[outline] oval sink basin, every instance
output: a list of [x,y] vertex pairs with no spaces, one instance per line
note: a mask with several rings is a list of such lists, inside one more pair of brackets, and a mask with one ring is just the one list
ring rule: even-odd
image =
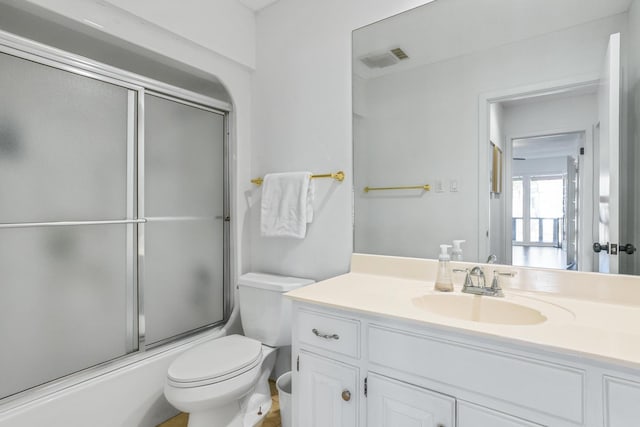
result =
[[539,311],[519,304],[506,301],[494,297],[451,294],[437,294],[418,297],[412,299],[414,306],[437,315],[468,321],[510,325],[532,325],[544,322],[548,319]]

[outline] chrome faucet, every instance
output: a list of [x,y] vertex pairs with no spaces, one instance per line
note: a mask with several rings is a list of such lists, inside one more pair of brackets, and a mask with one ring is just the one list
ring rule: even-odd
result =
[[[465,281],[463,287],[462,292],[476,295],[487,296],[504,297],[503,291],[499,284],[499,277],[501,276],[514,277],[517,273],[514,271],[503,272],[496,270],[493,271],[494,274],[492,282],[490,287],[487,287],[484,273],[480,266],[475,266],[471,270],[465,269],[460,270],[458,269],[453,270],[456,272],[465,272],[466,274]],[[473,278],[476,278],[476,283],[474,283]]]
[[[485,288],[486,286],[486,282],[484,273],[481,268],[482,267],[476,266],[474,267],[473,267],[469,273],[470,278],[477,277],[476,283],[478,284],[473,287],[481,288]],[[473,279],[471,279],[472,284],[473,283]]]

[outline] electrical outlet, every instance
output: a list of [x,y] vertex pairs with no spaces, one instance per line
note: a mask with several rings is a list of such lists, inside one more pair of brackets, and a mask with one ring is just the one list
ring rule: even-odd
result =
[[443,181],[440,179],[436,179],[435,182],[435,192],[440,193],[444,192],[444,190]]
[[451,179],[450,182],[450,192],[457,192],[458,190],[458,183],[457,179]]

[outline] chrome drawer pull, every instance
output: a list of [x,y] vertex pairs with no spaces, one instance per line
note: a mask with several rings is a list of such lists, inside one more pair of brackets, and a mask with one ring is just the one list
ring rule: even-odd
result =
[[312,332],[318,337],[326,339],[332,339],[339,340],[339,335],[337,334],[323,334],[319,332],[315,327],[313,330],[312,328]]

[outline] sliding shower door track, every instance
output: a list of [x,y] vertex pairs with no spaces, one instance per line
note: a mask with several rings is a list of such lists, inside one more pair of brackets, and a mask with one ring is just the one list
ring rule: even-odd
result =
[[43,227],[60,226],[70,226],[93,225],[127,224],[147,223],[147,219],[133,219],[131,220],[108,220],[86,221],[65,221],[43,222],[15,223],[4,223],[0,224],[0,229],[15,228]]

